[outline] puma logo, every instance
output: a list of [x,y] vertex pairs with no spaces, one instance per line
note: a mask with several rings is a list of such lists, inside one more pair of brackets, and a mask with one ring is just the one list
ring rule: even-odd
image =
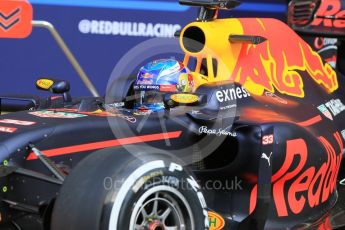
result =
[[262,154],[261,158],[264,159],[265,159],[269,162],[268,163],[270,167],[270,160],[272,155],[272,151],[268,157],[265,153],[262,153]]

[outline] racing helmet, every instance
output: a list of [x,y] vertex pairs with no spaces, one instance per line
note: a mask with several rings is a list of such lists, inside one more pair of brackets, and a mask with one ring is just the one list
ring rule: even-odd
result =
[[193,77],[187,67],[184,66],[184,64],[174,59],[161,59],[153,61],[140,68],[137,78],[134,85],[134,91],[136,92],[137,98],[133,109],[140,109],[147,110],[151,112],[159,111],[165,108],[163,99],[165,93],[170,92],[182,93],[184,92],[189,93],[193,91],[194,87],[194,82]]

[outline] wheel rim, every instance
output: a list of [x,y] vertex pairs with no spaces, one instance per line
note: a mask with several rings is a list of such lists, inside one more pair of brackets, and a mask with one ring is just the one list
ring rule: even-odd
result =
[[130,230],[179,230],[194,229],[194,218],[190,206],[182,194],[174,188],[166,186],[159,186],[150,189],[143,194],[134,206],[130,222]]

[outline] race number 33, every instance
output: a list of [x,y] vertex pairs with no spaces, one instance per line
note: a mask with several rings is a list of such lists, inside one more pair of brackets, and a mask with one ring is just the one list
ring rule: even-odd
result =
[[262,144],[265,145],[273,144],[274,138],[273,134],[269,135],[267,135],[263,136],[262,140]]

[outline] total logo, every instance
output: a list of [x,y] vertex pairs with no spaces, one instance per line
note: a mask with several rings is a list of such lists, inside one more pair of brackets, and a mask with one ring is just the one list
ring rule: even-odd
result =
[[217,100],[222,103],[222,102],[226,102],[235,100],[249,97],[251,96],[246,90],[243,86],[242,87],[238,87],[230,88],[222,90],[217,91],[216,94]]
[[333,120],[333,115],[334,117],[336,116],[345,110],[345,105],[342,103],[340,99],[333,99],[329,101],[328,102],[317,107],[321,113],[322,113],[328,118],[331,120]]

